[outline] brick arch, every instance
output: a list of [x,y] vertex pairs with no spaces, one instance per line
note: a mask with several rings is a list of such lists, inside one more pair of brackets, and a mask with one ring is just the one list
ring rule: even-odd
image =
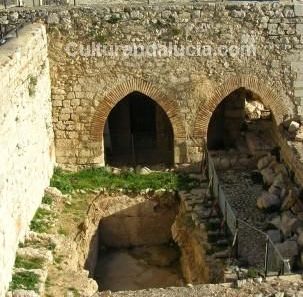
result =
[[177,102],[169,98],[164,94],[157,88],[150,83],[140,79],[131,79],[117,86],[110,92],[105,96],[98,106],[93,117],[91,125],[91,135],[92,139],[99,142],[103,142],[103,134],[105,123],[107,119],[110,112],[116,104],[126,96],[131,93],[136,91],[141,93],[149,97],[158,104],[164,110],[170,121],[173,129],[174,139],[177,140],[185,139],[185,130]]
[[253,92],[260,97],[262,101],[267,107],[271,109],[276,123],[278,126],[283,120],[284,116],[290,114],[290,108],[283,102],[283,98],[270,89],[271,88],[261,82],[257,77],[251,76],[234,76],[229,79],[215,90],[207,101],[200,104],[197,111],[193,129],[193,136],[196,138],[203,138],[207,137],[207,132],[209,123],[212,115],[215,110],[220,103],[222,101],[230,94],[240,88],[244,88],[249,90]]

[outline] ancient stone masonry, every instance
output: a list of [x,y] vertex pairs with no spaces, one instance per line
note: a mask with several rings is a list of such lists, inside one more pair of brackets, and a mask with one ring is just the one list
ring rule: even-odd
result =
[[20,32],[20,37],[14,40],[0,48],[0,78],[0,149],[1,159],[0,184],[0,296],[5,296],[11,276],[11,271],[14,264],[16,250],[19,242],[23,238],[29,223],[40,203],[43,195],[44,189],[48,184],[52,172],[54,156],[53,141],[53,135],[51,115],[49,64],[47,58],[47,48],[45,28],[41,25],[36,24],[27,27]]
[[[104,164],[103,139],[103,129],[107,115],[115,104],[131,91],[139,91],[149,96],[159,104],[168,115],[174,130],[174,162],[178,164],[199,162],[201,158],[201,141],[206,132],[211,115],[218,104],[231,92],[243,86],[259,95],[264,103],[272,112],[278,126],[286,116],[302,115],[302,82],[302,4],[272,3],[210,3],[176,4],[163,3],[160,5],[114,5],[87,7],[52,8],[35,10],[1,11],[1,22],[19,22],[34,16],[43,19],[48,25],[49,56],[51,66],[53,117],[56,142],[57,162],[66,167],[78,167],[94,164]],[[213,51],[209,54],[185,56],[129,57],[121,56],[83,57],[88,53],[86,49],[81,51],[80,44],[91,45],[93,42],[108,45],[148,45],[156,43],[163,45],[169,42],[179,45],[205,45]],[[220,55],[218,51],[221,45],[232,49],[235,45],[240,51],[239,55],[226,54]],[[248,48],[253,49],[250,56],[243,54]],[[74,56],[68,56],[66,52],[67,46]]]

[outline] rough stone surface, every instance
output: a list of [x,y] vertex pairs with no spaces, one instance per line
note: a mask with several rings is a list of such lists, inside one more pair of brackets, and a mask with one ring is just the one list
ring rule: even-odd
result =
[[[302,23],[298,6],[293,4],[271,3],[173,3],[165,3],[156,6],[139,4],[125,6],[126,2],[120,6],[110,5],[106,2],[107,6],[54,8],[42,9],[38,11],[26,10],[19,12],[17,22],[33,17],[52,22],[48,24],[49,54],[51,64],[53,115],[56,140],[57,162],[67,167],[73,167],[104,163],[102,136],[105,120],[112,107],[127,94],[135,90],[144,93],[161,105],[171,121],[174,130],[175,164],[195,163],[201,159],[201,140],[206,133],[210,116],[218,104],[231,92],[240,87],[248,88],[260,96],[265,106],[272,111],[278,125],[287,114],[301,116],[303,111],[300,82],[302,75],[302,34],[299,28]],[[220,45],[244,47],[252,43],[256,46],[256,55],[247,58],[215,55],[198,57],[193,56],[179,57],[90,57],[68,57],[65,50],[69,42],[73,42],[77,51],[81,43],[89,44],[99,42],[103,45],[127,45],[136,43],[142,45],[173,43],[183,45],[194,45],[201,42],[217,51]],[[7,21],[12,13],[2,12],[0,15]]]
[[47,54],[46,33],[44,27],[40,25],[32,25],[20,31],[20,38],[12,41],[0,48],[0,90],[0,125],[0,149],[1,159],[0,184],[0,296],[4,296],[10,280],[18,242],[24,237],[27,227],[42,199],[44,189],[48,184],[52,173],[53,163],[52,159],[53,155],[52,147],[53,137],[51,115],[50,92],[50,81]]
[[201,296],[210,297],[220,296],[225,297],[254,297],[277,296],[292,296],[299,297],[303,296],[303,287],[301,277],[296,276],[294,279],[290,278],[277,278],[269,279],[261,284],[250,280],[243,282],[241,288],[235,288],[230,284],[206,285],[192,286],[180,288],[152,289],[137,291],[111,292],[100,292],[95,294],[94,297],[106,297],[110,296],[115,297],[146,297],[144,296],[155,297],[161,296],[164,297],[184,297],[182,296],[199,297]]

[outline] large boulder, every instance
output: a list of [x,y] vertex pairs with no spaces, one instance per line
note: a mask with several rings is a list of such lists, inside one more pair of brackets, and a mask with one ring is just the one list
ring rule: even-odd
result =
[[269,223],[273,226],[280,230],[284,236],[285,237],[289,237],[293,232],[295,228],[299,226],[298,223],[299,220],[289,211],[285,211],[287,212],[283,212],[281,216],[277,216],[270,221]]
[[280,163],[276,163],[275,165],[274,163],[273,169],[276,175],[277,174],[282,174],[283,177],[286,176],[284,177],[288,176],[288,172],[286,167],[285,165]]
[[271,208],[280,207],[281,203],[281,201],[278,195],[263,191],[261,195],[257,200],[257,205],[259,209],[266,209]]
[[294,257],[298,255],[299,253],[298,245],[296,241],[294,240],[289,240],[282,243],[278,243],[275,245],[276,247],[284,258],[291,260],[291,264],[293,261]]
[[273,157],[269,154],[267,155],[266,155],[259,159],[257,163],[257,167],[260,171],[261,170],[267,167],[273,159]]
[[279,185],[273,183],[268,190],[269,193],[272,194],[277,195],[275,196],[281,197],[281,195],[282,187]]
[[275,178],[275,174],[273,170],[270,168],[268,167],[263,169],[262,168],[261,173],[263,177],[263,180],[264,184],[269,186],[273,183]]
[[295,225],[298,219],[289,211],[286,211],[282,213],[281,220],[281,226],[280,228],[284,236],[287,237],[291,236],[291,234],[293,229],[294,223]]
[[45,190],[45,195],[48,195],[55,198],[57,197],[59,198],[64,196],[60,190],[58,188],[54,187],[47,187]]
[[295,205],[298,198],[298,194],[296,190],[294,189],[290,189],[287,194],[287,195],[284,200],[281,207],[281,210],[288,210],[294,206]]
[[302,217],[303,211],[303,203],[299,198],[295,201],[297,202],[291,207],[292,212],[301,217]]
[[297,131],[300,127],[300,124],[299,123],[295,121],[291,121],[288,129],[288,132],[293,133]]

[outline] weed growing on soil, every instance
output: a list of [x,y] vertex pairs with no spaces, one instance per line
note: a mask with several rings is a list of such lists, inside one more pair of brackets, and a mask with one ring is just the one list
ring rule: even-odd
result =
[[27,258],[19,256],[17,256],[15,262],[15,268],[33,269],[41,269],[43,266],[43,259],[39,258]]
[[13,291],[18,289],[33,290],[38,293],[38,289],[39,277],[38,275],[31,271],[26,271],[22,272],[18,272],[13,275],[12,280],[10,284],[10,290]]
[[56,187],[66,194],[72,192],[73,190],[90,189],[94,189],[102,187],[109,190],[126,189],[134,192],[138,192],[148,188],[154,190],[160,189],[162,188],[168,190],[189,190],[197,185],[197,181],[184,174],[179,174],[172,172],[154,172],[144,175],[138,173],[127,171],[123,171],[119,174],[115,174],[105,169],[107,168],[98,168],[86,169],[75,173],[67,172],[57,168],[54,173],[53,177],[50,185]]

